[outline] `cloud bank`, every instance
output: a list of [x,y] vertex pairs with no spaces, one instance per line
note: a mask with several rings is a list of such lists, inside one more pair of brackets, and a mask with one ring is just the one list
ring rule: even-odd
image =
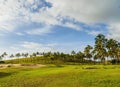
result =
[[[95,35],[99,33],[105,33],[107,37],[112,38],[119,40],[120,40],[120,15],[120,0],[74,0],[0,0],[0,37],[8,35],[10,33],[17,33],[15,34],[20,36],[27,35],[44,35],[50,33],[51,33],[54,31],[53,27],[56,26],[60,26],[68,28],[73,29],[79,32],[80,31],[85,32],[91,35]],[[40,26],[35,27],[34,24],[39,24]]]

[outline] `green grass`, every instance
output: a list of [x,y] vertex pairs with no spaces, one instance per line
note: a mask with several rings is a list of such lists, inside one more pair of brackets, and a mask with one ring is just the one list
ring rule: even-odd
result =
[[120,87],[120,66],[118,65],[105,65],[107,66],[99,65],[64,65],[60,67],[59,67],[52,65],[48,65],[47,67],[39,68],[34,68],[36,69],[30,68],[19,68],[11,67],[4,69],[0,69],[0,87]]

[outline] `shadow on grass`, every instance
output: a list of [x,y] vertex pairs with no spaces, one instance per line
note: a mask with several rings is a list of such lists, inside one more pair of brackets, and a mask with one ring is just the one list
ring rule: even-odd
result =
[[0,78],[7,77],[5,76],[10,76],[12,74],[10,73],[0,72]]

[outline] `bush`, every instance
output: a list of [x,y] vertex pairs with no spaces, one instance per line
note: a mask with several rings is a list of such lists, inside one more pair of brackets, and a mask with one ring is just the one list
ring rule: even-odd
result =
[[84,67],[81,69],[100,69],[100,67],[90,66],[92,67]]
[[4,61],[0,61],[0,64],[4,64],[5,62]]

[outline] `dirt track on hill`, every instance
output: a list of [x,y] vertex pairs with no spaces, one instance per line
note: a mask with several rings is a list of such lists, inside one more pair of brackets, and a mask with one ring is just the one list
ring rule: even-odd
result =
[[11,67],[22,67],[35,68],[45,67],[47,65],[39,64],[0,64],[0,69]]

